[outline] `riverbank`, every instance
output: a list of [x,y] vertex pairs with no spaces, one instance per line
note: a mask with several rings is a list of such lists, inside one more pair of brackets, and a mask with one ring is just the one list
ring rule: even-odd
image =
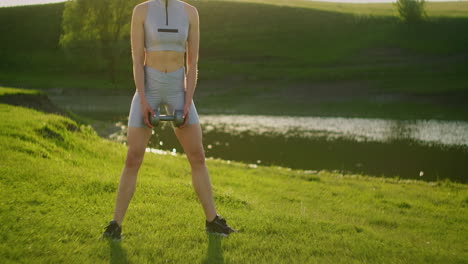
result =
[[[2,189],[0,223],[0,257],[2,262],[62,262],[75,263],[138,262],[211,263],[215,262],[250,263],[461,263],[467,258],[464,248],[468,234],[465,224],[467,220],[468,186],[447,181],[429,182],[380,178],[352,174],[346,175],[323,171],[315,172],[208,159],[217,210],[240,232],[223,239],[206,236],[203,230],[204,216],[191,184],[189,165],[184,156],[147,153],[141,169],[136,193],[128,212],[124,226],[125,239],[120,243],[108,243],[97,240],[112,213],[119,174],[124,163],[126,149],[124,145],[100,138],[90,126],[78,123],[66,117],[2,103],[0,107],[0,151],[0,182]],[[0,96],[13,93],[1,88]]]
[[[366,4],[360,5],[301,1],[189,1],[198,8],[203,21],[200,51],[199,80],[195,97],[199,110],[207,114],[260,114],[313,116],[366,117],[401,119],[427,119],[468,120],[467,64],[468,44],[467,34],[459,34],[459,29],[468,27],[468,2],[428,3],[429,22],[410,26],[399,23],[391,4]],[[94,95],[131,96],[135,89],[132,78],[130,54],[124,55],[119,65],[119,80],[114,85],[108,81],[101,60],[88,54],[67,54],[58,47],[63,3],[28,7],[0,8],[0,33],[4,36],[21,34],[23,42],[7,41],[0,43],[0,85],[41,89],[51,95]],[[252,10],[261,10],[266,16],[260,16]],[[28,23],[17,22],[27,17]]]

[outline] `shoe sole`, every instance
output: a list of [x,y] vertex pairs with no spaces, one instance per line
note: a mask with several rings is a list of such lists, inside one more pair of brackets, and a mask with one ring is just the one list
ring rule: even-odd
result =
[[98,239],[103,240],[103,239],[115,241],[117,242],[122,240],[122,237],[117,239],[118,238],[112,238],[111,236],[105,235],[103,235]]
[[215,232],[206,231],[207,234],[211,234],[221,236],[226,237],[230,236],[228,234]]

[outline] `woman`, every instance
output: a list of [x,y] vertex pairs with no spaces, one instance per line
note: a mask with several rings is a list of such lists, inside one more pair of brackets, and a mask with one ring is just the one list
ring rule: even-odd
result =
[[[135,190],[137,175],[145,153],[145,149],[152,133],[152,126],[149,120],[149,114],[154,115],[154,109],[164,104],[168,113],[183,109],[184,124],[174,130],[177,138],[182,146],[191,165],[192,183],[202,205],[206,217],[205,228],[207,232],[226,236],[230,233],[238,231],[228,226],[223,218],[216,213],[209,175],[205,162],[205,157],[202,142],[202,133],[193,99],[197,78],[197,70],[199,43],[199,21],[197,8],[179,0],[150,0],[137,5],[133,11],[131,26],[131,41],[134,79],[136,90],[130,108],[127,137],[128,149],[125,165],[120,180],[113,219],[105,229],[103,237],[119,240],[121,236],[123,218]],[[187,68],[184,64],[184,57],[186,53]]]

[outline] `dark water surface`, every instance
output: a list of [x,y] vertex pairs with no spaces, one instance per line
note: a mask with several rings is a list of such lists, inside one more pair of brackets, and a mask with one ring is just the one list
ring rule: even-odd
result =
[[[203,115],[199,116],[202,126],[206,156],[248,163],[253,165],[274,165],[314,171],[327,170],[345,173],[361,173],[374,176],[396,177],[429,181],[444,179],[466,183],[468,178],[468,122],[456,121],[421,120],[400,120],[348,118],[295,117],[236,115]],[[82,96],[51,96],[52,100],[59,106],[96,121],[93,125],[101,136],[125,142],[127,118],[131,98],[127,96],[102,97]],[[171,125],[167,124],[155,129],[147,150],[157,153],[164,153],[168,152],[183,153],[182,149],[174,136]]]
[[[261,116],[205,116],[201,117],[204,138],[204,146],[207,157],[211,157],[244,162],[255,165],[274,165],[314,171],[327,170],[345,173],[359,173],[376,176],[393,177],[431,181],[448,178],[453,181],[466,183],[468,158],[468,124],[461,122],[435,121],[398,121],[375,119],[271,117]],[[175,137],[170,123],[156,129],[150,141],[147,151],[165,150],[176,153],[184,153]],[[116,139],[119,134],[124,141],[126,127],[122,126],[123,130],[112,137]]]

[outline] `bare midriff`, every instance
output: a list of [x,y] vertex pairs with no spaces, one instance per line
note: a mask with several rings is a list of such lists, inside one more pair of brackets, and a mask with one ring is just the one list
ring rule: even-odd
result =
[[172,51],[166,50],[161,51],[146,51],[145,65],[149,67],[153,68],[166,73],[174,71],[184,66],[184,52]]

